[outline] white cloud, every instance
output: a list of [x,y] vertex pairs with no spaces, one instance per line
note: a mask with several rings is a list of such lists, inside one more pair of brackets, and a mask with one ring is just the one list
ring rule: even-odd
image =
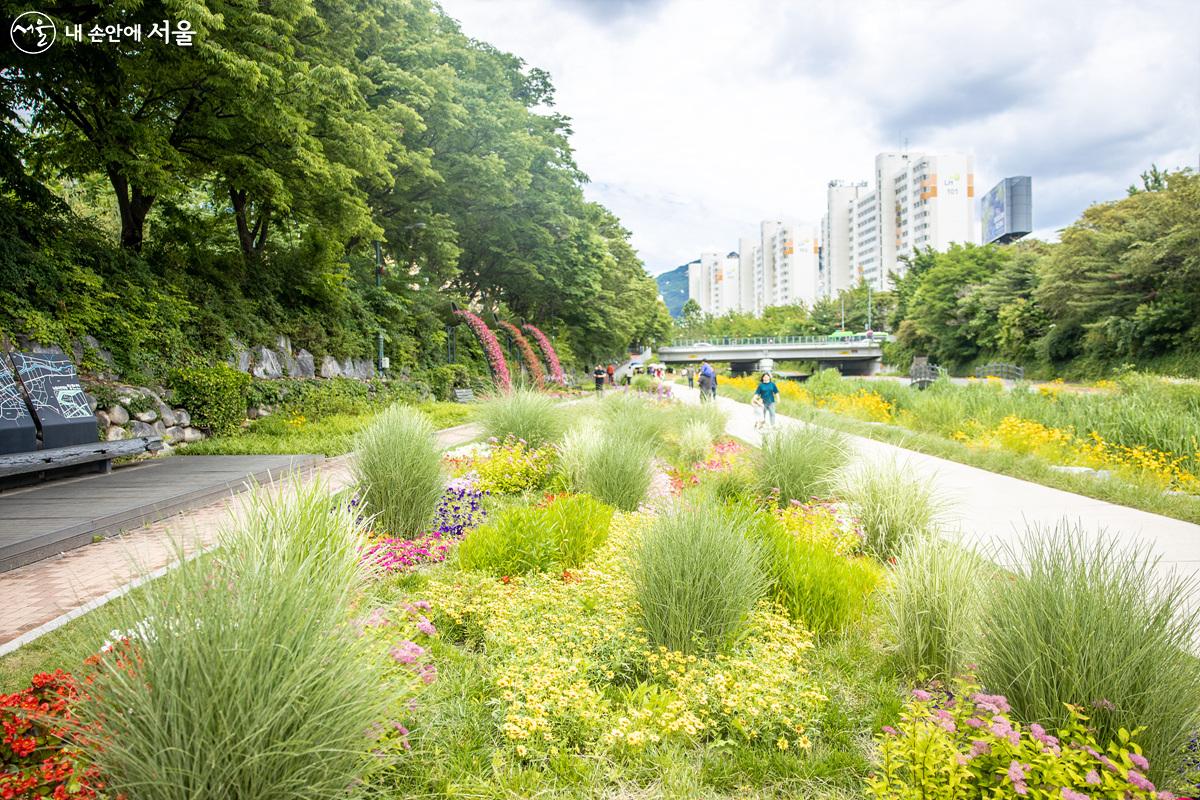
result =
[[446,12],[462,21],[465,32],[510,51],[553,74],[559,111],[573,118],[578,163],[594,180],[587,193],[620,215],[652,273],[689,261],[704,248],[731,249],[764,218],[819,220],[829,179],[866,179],[875,153],[908,142],[911,149],[974,151],[978,185],[985,188],[1004,174],[1033,175],[1035,226],[1047,234],[1069,223],[1089,202],[1117,198],[1152,160],[1162,166],[1195,165],[1200,149],[1200,5],[1193,2],[934,2],[789,2],[779,0],[444,0]]

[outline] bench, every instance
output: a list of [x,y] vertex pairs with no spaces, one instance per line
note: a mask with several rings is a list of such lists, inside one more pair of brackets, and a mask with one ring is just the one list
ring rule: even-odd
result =
[[476,399],[472,388],[455,388],[453,391],[454,399],[456,402],[465,403],[472,402]]
[[0,356],[0,480],[22,475],[40,479],[49,471],[94,463],[102,474],[110,472],[112,459],[160,450],[163,446],[162,437],[146,436],[114,441],[97,441],[98,422],[80,385],[74,366],[63,354],[30,354],[16,352],[9,354],[14,368],[11,372],[4,358]]

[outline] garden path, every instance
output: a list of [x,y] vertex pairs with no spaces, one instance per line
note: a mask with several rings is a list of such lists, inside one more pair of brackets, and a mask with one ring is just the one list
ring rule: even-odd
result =
[[[8,653],[28,642],[168,571],[177,561],[177,541],[188,557],[211,547],[221,527],[240,503],[239,494],[234,492],[221,499],[117,536],[0,574],[0,656]],[[302,474],[305,481],[322,480],[333,490],[345,487],[353,480],[348,456],[327,459]],[[471,423],[438,431],[438,442],[445,450],[478,438],[481,429]],[[285,491],[284,484],[275,483],[264,488],[272,493]]]
[[[957,528],[964,540],[986,553],[995,553],[998,545],[1011,545],[1017,553],[1021,534],[1028,525],[1051,526],[1064,519],[1080,522],[1086,531],[1102,531],[1145,542],[1160,560],[1159,569],[1164,576],[1173,569],[1200,582],[1200,525],[1190,523],[1048,487],[863,437],[849,436],[859,461],[868,462],[892,460],[919,474],[931,478],[950,505],[946,517],[952,530]],[[728,433],[757,446],[762,436],[754,429],[755,411],[749,405],[719,396],[717,403],[729,413]],[[687,402],[699,402],[698,392],[675,384],[674,393]],[[804,422],[779,415],[779,425],[796,425]]]

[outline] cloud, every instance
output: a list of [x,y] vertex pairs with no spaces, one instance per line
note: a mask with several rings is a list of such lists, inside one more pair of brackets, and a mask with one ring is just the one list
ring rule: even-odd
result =
[[1035,227],[1049,232],[1068,224],[1091,202],[1118,198],[1152,161],[1162,166],[1195,165],[1200,148],[1200,51],[1193,38],[1200,25],[1200,4],[1185,0],[1140,2],[923,0],[795,3],[775,0],[443,0],[467,31],[550,71],[557,87],[557,110],[572,117],[578,163],[596,181],[586,192],[619,213],[652,273],[689,261],[704,248],[736,249],[737,237],[756,234],[758,219],[784,217],[815,223],[823,212],[828,180],[869,178],[875,153],[908,144],[911,150],[973,152],[977,185],[986,188],[1005,175],[1028,174],[1034,178]]

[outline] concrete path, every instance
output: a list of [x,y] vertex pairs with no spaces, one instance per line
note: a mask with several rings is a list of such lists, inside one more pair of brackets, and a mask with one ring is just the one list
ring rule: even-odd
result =
[[[1105,530],[1126,540],[1143,540],[1160,559],[1160,570],[1165,573],[1174,569],[1200,580],[1200,529],[1198,525],[1063,491],[862,437],[849,436],[859,462],[893,461],[916,473],[932,478],[950,505],[946,518],[950,528],[960,532],[965,541],[975,545],[983,552],[995,555],[997,546],[1008,545],[1016,548],[1027,525],[1053,526],[1064,519],[1080,523],[1090,532]],[[754,428],[755,411],[747,404],[721,397],[716,402],[729,413],[728,433],[756,445],[762,438]],[[676,385],[675,395],[689,402],[699,402],[698,392]],[[802,421],[779,416],[779,425],[799,425]]]
[[[220,529],[239,505],[239,490],[231,491],[220,499],[111,538],[0,574],[0,656],[5,654],[72,619],[123,594],[141,582],[164,573],[176,564],[180,546],[188,557],[211,547]],[[325,460],[301,472],[304,481],[321,480],[333,491],[353,483],[349,455]],[[475,439],[481,433],[478,425],[468,424],[438,431],[438,444],[445,450]],[[278,482],[265,488],[272,493],[284,491]],[[183,459],[189,456],[169,456]]]

